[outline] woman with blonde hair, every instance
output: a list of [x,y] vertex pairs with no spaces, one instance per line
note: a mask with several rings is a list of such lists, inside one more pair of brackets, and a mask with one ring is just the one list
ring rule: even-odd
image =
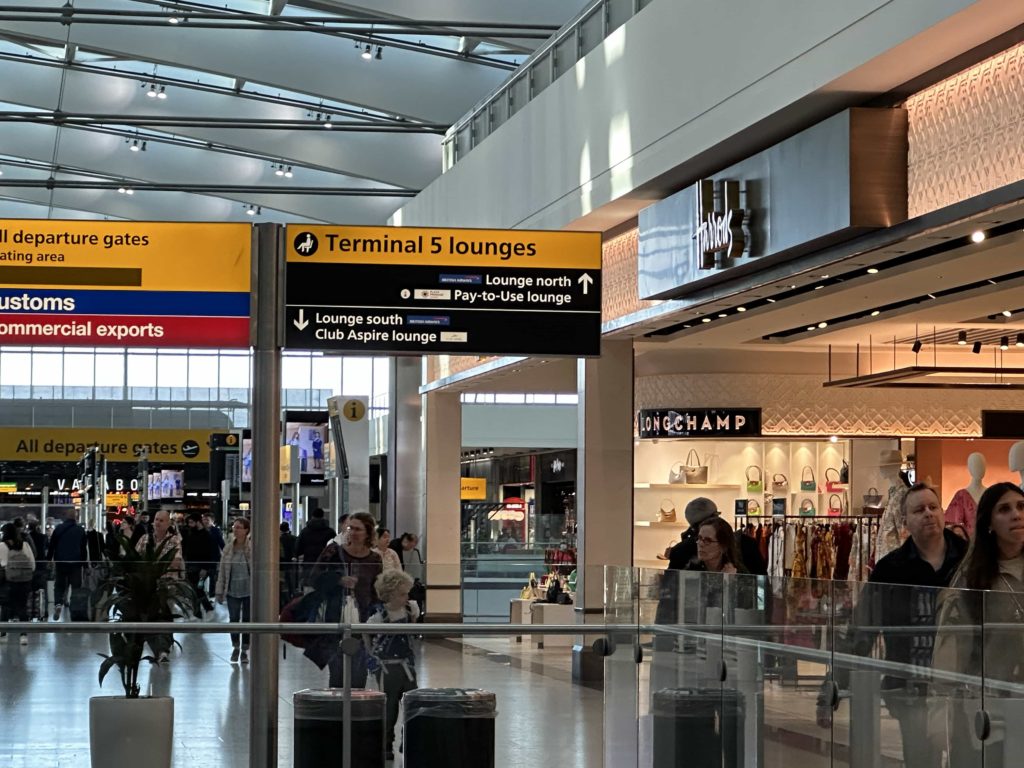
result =
[[[249,622],[251,615],[251,562],[252,556],[250,532],[250,520],[239,516],[232,525],[232,536],[226,544],[222,553],[215,592],[217,603],[227,602],[230,623]],[[231,633],[232,646],[231,663],[248,664],[249,634]]]

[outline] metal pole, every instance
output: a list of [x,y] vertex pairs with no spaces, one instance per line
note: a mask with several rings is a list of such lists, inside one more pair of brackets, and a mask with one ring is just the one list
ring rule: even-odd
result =
[[[279,478],[279,428],[281,373],[281,352],[279,344],[279,331],[281,288],[280,273],[280,227],[261,223],[254,230],[254,273],[253,277],[254,321],[252,326],[254,343],[252,424],[253,430],[252,532],[252,617],[255,622],[276,621],[279,613],[278,523],[280,514]],[[255,768],[276,768],[278,761],[278,668],[277,635],[251,635],[252,685],[252,703],[250,709],[249,765]]]

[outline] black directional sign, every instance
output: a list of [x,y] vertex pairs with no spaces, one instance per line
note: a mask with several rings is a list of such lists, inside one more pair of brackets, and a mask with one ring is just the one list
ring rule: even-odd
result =
[[321,226],[288,226],[285,347],[358,353],[571,356],[599,355],[601,315],[601,242],[599,233]]

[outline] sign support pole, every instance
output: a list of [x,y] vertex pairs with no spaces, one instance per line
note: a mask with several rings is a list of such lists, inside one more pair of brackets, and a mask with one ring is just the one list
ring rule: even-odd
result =
[[[254,345],[252,430],[253,440],[252,524],[252,621],[257,622],[277,621],[279,605],[279,563],[278,559],[280,502],[279,465],[281,378],[281,350],[279,339],[280,298],[281,294],[279,227],[262,223],[255,228],[253,294],[255,306],[252,334]],[[260,683],[252,687],[252,703],[250,709],[249,765],[255,768],[276,768],[278,761],[278,690],[279,684],[278,639],[276,635],[253,634],[251,638],[251,679]]]

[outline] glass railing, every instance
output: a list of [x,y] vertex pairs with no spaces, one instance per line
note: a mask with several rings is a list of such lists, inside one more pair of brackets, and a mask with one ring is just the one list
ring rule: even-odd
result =
[[[138,726],[90,699],[124,695],[119,666],[114,662],[100,686],[101,655],[141,642],[144,650],[137,681],[141,695],[173,697],[172,765],[321,765],[311,756],[329,742],[331,765],[668,767],[875,766],[1007,766],[1019,764],[1019,715],[1024,714],[1024,596],[807,579],[770,579],[744,575],[594,567],[578,572],[575,591],[552,603],[518,595],[505,598],[503,622],[458,623],[464,606],[461,565],[426,564],[414,609],[395,599],[386,633],[369,580],[377,575],[354,564],[356,614],[346,611],[349,565],[276,573],[286,611],[247,624],[243,594],[265,580],[242,559],[176,572],[165,576],[202,586],[212,597],[212,609],[173,617],[159,599],[144,622],[109,623],[137,584],[109,581],[123,567],[117,563],[67,564],[22,586],[6,585],[6,637],[0,645],[0,721],[12,724],[0,752],[2,764],[89,765],[90,751],[145,736],[145,750],[155,749],[152,723]],[[493,697],[458,692],[468,689],[487,690]],[[54,621],[54,601],[66,603]],[[389,745],[396,761],[385,762]]]

